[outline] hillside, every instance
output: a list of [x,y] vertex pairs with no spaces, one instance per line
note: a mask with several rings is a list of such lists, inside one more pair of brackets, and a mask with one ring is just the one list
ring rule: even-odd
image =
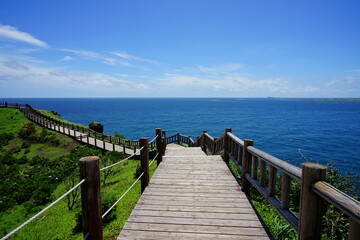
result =
[[[101,165],[105,166],[124,158],[123,153],[113,152],[104,152],[97,149],[79,144],[71,138],[50,130],[45,129],[31,122],[17,109],[7,109],[1,108],[0,113],[0,158],[2,167],[0,171],[0,237],[5,235],[35,214],[64,193],[79,181],[79,175],[78,162],[81,157],[92,155],[98,155],[101,159]],[[79,198],[80,191],[77,191],[75,195],[64,199],[36,220],[15,234],[11,239],[82,239],[81,220],[81,202]],[[104,171],[102,178],[102,201],[104,210],[110,207],[133,182],[140,165],[138,160],[129,160],[109,170]],[[140,187],[138,183],[119,204],[112,211],[105,220],[104,235],[106,239],[115,239],[123,226],[140,196]],[[60,117],[51,112],[45,111],[48,115]],[[152,165],[151,172],[156,168]]]

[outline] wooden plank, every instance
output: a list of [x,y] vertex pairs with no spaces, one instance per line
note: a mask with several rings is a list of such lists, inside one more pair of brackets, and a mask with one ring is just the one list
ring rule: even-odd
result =
[[128,230],[139,230],[164,231],[181,232],[196,233],[219,234],[239,235],[248,236],[267,236],[265,230],[261,227],[238,227],[216,226],[210,226],[192,225],[170,224],[147,223],[143,223],[127,222],[123,229]]
[[246,207],[227,207],[229,206],[212,207],[212,208],[200,206],[183,206],[179,205],[163,204],[154,205],[148,204],[148,205],[140,203],[138,203],[135,207],[134,209],[142,210],[144,209],[148,210],[167,211],[191,212],[197,212],[218,213],[235,213],[239,214],[246,213],[251,213],[255,214],[254,210],[252,208]]
[[258,220],[257,216],[252,212],[250,213],[224,213],[204,212],[200,212],[188,211],[190,212],[182,211],[162,211],[138,209],[134,209],[131,214],[131,215],[140,216],[158,216],[167,217],[188,218],[210,219],[224,219],[241,220],[245,219],[248,220]]
[[[250,238],[247,236],[237,235],[217,234],[195,233],[170,232],[159,231],[155,231],[129,230],[123,230],[121,234],[118,238],[118,240],[128,240],[151,239],[155,239],[178,240],[182,240],[195,239],[200,240],[215,239],[236,240],[247,240]],[[262,240],[269,239],[268,237],[256,236],[256,240]]]
[[215,219],[183,218],[170,217],[156,216],[140,216],[132,215],[128,222],[139,223],[146,223],[169,224],[191,225],[206,226],[218,226],[237,227],[241,227],[262,228],[262,224],[257,220],[247,220],[241,219],[243,220],[223,219]]
[[237,239],[270,239],[254,211],[246,196],[240,189],[238,184],[226,165],[219,156],[207,156],[198,148],[186,148],[179,146],[169,145],[162,162],[157,169],[123,229],[118,239]]

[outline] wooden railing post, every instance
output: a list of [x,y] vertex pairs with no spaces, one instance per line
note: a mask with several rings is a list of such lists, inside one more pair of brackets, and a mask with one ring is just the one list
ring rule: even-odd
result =
[[163,152],[162,152],[164,156],[165,154],[167,144],[166,139],[166,131],[163,130],[162,132],[163,138],[162,137],[163,141],[162,139],[163,143],[162,145],[163,149]]
[[217,146],[217,142],[216,144],[218,138],[214,138],[213,147],[212,154],[214,155],[216,151]]
[[229,164],[229,156],[228,152],[229,144],[229,138],[227,134],[228,132],[232,132],[232,129],[231,128],[227,128],[225,129],[224,142],[223,148],[224,150],[224,161],[228,166]]
[[201,136],[201,141],[200,146],[202,150],[206,153],[206,148],[205,143],[206,145],[206,140],[205,133],[207,133],[207,130],[203,130],[203,134]]
[[176,136],[177,136],[177,144],[180,144],[180,134],[178,132]]
[[359,238],[360,234],[360,224],[355,220],[351,218],[350,219],[350,224],[349,231],[348,240],[355,240]]
[[253,140],[249,139],[245,139],[244,141],[243,158],[242,167],[243,165],[242,174],[242,184],[241,189],[246,192],[247,191],[249,190],[250,184],[250,183],[246,178],[245,174],[250,172],[249,171],[252,156],[247,150],[247,149],[249,146],[253,146]]
[[321,221],[322,215],[324,208],[324,200],[314,192],[311,189],[312,184],[318,181],[325,180],[326,167],[322,165],[313,163],[302,163],[302,176],[301,183],[300,204],[299,231],[299,240],[317,239],[321,239]]
[[143,148],[140,152],[141,168],[144,173],[144,174],[141,179],[141,193],[143,193],[145,189],[148,184],[149,180],[149,153],[148,138],[144,137],[143,137],[139,139],[140,148]]
[[105,144],[104,135],[105,134],[101,133],[101,138],[103,143],[102,146],[103,144],[103,149],[105,149]]
[[84,236],[89,233],[87,240],[103,240],[102,227],[102,217],[100,189],[100,178],[99,161],[99,157],[95,156],[83,157],[85,158],[80,159],[80,173],[81,179],[86,179],[86,181],[82,184],[81,189],[82,212],[83,220],[83,232]]
[[161,164],[163,154],[162,139],[162,129],[160,128],[156,128],[155,135],[156,137],[157,135],[156,142],[156,146],[158,154],[157,157],[157,166],[159,166],[160,162]]

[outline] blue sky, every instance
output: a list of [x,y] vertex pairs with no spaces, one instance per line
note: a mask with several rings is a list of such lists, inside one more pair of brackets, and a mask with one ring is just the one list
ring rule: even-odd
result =
[[269,97],[360,97],[360,1],[235,1],[226,0],[216,1],[204,0],[130,1],[109,0],[99,1],[12,0],[0,2],[0,97]]

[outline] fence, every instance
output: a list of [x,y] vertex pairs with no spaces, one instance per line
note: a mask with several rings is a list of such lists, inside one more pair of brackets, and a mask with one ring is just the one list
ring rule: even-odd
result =
[[[81,158],[79,162],[80,168],[80,179],[79,183],[48,206],[25,222],[2,238],[0,239],[3,240],[8,239],[45,212],[59,202],[73,191],[81,186],[82,217],[83,215],[83,239],[95,240],[99,240],[103,239],[102,220],[124,197],[135,185],[139,181],[141,180],[141,193],[144,191],[149,181],[149,168],[156,159],[159,164],[165,151],[165,140],[164,135],[157,133],[162,133],[162,129],[156,129],[156,137],[148,143],[148,138],[143,137],[139,139],[139,149],[136,151],[140,152],[141,169],[142,173],[140,175],[133,183],[109,209],[103,213],[101,209],[100,186],[100,173],[105,170],[113,167],[135,156],[137,152],[118,162],[100,169],[100,159],[96,156],[90,156]],[[149,164],[149,152],[151,144],[157,142],[156,155]]]
[[[4,102],[0,102],[0,107],[5,108],[17,108],[24,113],[24,115],[32,121],[35,122],[44,127],[50,128],[54,130],[65,134],[70,136],[79,137],[81,141],[85,138],[87,139],[87,143],[89,143],[89,138],[93,138],[103,142],[98,145],[96,140],[95,142],[95,146],[104,149],[105,143],[109,143],[112,144],[114,150],[116,144],[124,147],[123,148],[133,149],[134,153],[138,149],[140,145],[138,140],[134,140],[126,139],[121,138],[96,132],[89,128],[78,124],[74,124],[50,117],[44,114],[40,111],[31,107],[29,104],[14,103]],[[150,149],[155,149],[157,143],[153,142],[150,145]]]
[[[310,239],[321,239],[321,220],[326,201],[334,206],[349,217],[350,224],[348,238],[352,240],[359,239],[360,233],[360,202],[342,192],[325,182],[326,167],[319,164],[309,163],[303,163],[301,168],[297,167],[268,154],[258,149],[253,146],[253,140],[248,139],[242,140],[235,136],[230,128],[226,128],[224,133],[218,138],[213,138],[205,130],[193,145],[202,147],[205,152],[209,152],[213,154],[218,154],[223,153],[223,159],[228,164],[231,159],[241,172],[241,186],[243,191],[247,192],[250,186],[254,187],[286,220],[298,233],[301,240]],[[299,218],[289,208],[290,184],[292,179],[301,182]],[[275,196],[277,171],[282,171],[281,178],[280,200]]]

